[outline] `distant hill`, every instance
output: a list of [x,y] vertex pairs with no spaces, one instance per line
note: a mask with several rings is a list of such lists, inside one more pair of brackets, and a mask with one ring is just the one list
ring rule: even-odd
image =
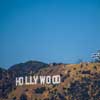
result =
[[17,76],[22,76],[26,75],[30,73],[34,73],[39,70],[39,69],[44,68],[48,66],[48,64],[38,61],[29,61],[27,62],[18,64],[11,66],[8,70],[8,72],[10,72],[14,73],[14,77]]
[[[100,63],[89,63],[71,64],[46,64],[41,62],[33,61],[28,61],[28,62],[15,65],[6,70],[1,69],[0,71],[1,71],[3,76],[1,80],[0,78],[0,94],[1,96],[0,100],[100,100]],[[15,77],[18,76],[32,74],[34,73],[36,75],[55,75],[59,74],[61,77],[61,84],[55,85],[52,84],[48,85],[42,85],[40,84],[28,86],[20,86],[16,87],[14,82]],[[1,83],[10,83],[8,84],[10,85],[6,84],[6,87],[2,87]],[[6,82],[6,77],[8,77],[8,82]],[[2,96],[2,95],[5,91],[5,95]],[[7,89],[9,90],[6,90]]]

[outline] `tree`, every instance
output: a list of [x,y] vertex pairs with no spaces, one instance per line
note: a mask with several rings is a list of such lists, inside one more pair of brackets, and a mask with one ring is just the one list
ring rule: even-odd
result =
[[100,50],[97,51],[97,52],[92,55],[92,59],[93,58],[95,62],[100,62]]

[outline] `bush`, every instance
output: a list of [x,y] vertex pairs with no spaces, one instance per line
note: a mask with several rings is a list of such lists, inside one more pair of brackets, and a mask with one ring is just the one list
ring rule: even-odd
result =
[[25,94],[23,94],[20,96],[20,100],[27,100],[27,95]]
[[43,87],[35,89],[35,92],[41,94],[46,90],[45,87]]

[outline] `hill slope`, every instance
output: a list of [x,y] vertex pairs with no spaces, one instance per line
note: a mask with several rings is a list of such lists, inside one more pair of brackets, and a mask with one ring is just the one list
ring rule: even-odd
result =
[[[19,86],[15,88],[11,89],[13,90],[9,92],[7,99],[0,99],[3,100],[100,100],[100,63],[83,63],[81,64],[67,64],[69,65],[63,64],[49,65],[46,67],[44,67],[35,72],[34,75],[58,75],[58,73],[61,77],[61,83],[57,85],[49,84],[51,85],[44,84],[46,85],[36,84],[38,85],[24,86]],[[33,74],[32,72],[31,74]]]

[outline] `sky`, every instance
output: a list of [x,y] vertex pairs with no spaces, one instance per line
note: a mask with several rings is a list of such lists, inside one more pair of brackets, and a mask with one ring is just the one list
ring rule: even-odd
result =
[[81,59],[84,61],[89,61],[91,58],[91,53],[93,53],[97,50],[100,49],[100,1],[98,0],[0,0],[0,67],[8,68],[14,64],[24,62],[29,60],[33,60],[40,61],[48,63],[56,62],[63,63],[75,63],[79,60],[77,59]]

